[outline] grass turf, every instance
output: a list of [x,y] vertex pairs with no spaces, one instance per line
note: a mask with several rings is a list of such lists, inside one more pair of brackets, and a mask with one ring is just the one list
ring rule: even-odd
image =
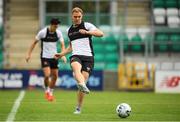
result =
[[[33,91],[26,90],[26,94],[22,101],[17,113],[15,117],[15,121],[180,121],[180,94],[158,94],[146,92],[145,93],[141,92],[96,92],[92,91],[89,95],[86,95],[82,111],[82,114],[78,115],[74,115],[73,112],[76,105],[76,91],[69,91],[55,90],[56,101],[52,102],[49,102],[44,99],[44,95],[42,90],[31,90]],[[1,89],[0,94],[0,121],[5,121],[13,105],[15,100],[19,96],[19,91],[15,90],[9,90],[2,91]],[[128,118],[122,119],[117,116],[115,110],[117,105],[123,102],[127,103],[131,106],[132,110],[131,114]]]

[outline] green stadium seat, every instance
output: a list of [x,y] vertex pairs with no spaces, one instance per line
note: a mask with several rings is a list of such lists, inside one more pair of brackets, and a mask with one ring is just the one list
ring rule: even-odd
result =
[[168,46],[167,42],[169,41],[169,38],[167,34],[165,33],[159,33],[155,36],[155,40],[157,43],[155,47],[155,51],[166,52],[168,51]]
[[96,42],[93,47],[95,53],[99,53],[104,52],[104,45],[99,43],[96,44]]
[[178,6],[177,1],[175,0],[166,0],[165,6],[167,7],[165,8],[177,8]]
[[175,42],[176,42],[180,41],[180,35],[178,34],[172,34],[170,37],[170,41]]
[[106,70],[117,70],[118,68],[118,63],[107,63],[105,67]]
[[105,51],[108,52],[117,52],[118,50],[118,44],[114,43],[110,44],[106,44],[105,47]]
[[114,35],[110,34],[109,35],[104,37],[103,40],[107,43],[116,43],[117,41],[117,40]]
[[168,41],[168,35],[165,33],[159,33],[157,34],[156,35],[156,41],[163,42]]
[[[180,52],[180,35],[178,34],[173,34],[170,36],[170,40],[172,43],[172,51],[175,52]],[[178,43],[179,43],[179,44],[178,45]]]
[[95,62],[94,69],[97,70],[104,70],[105,66],[105,63],[103,62]]
[[92,39],[94,43],[98,42],[102,42],[102,38],[100,37],[94,37],[94,35]]
[[95,57],[93,58],[95,58],[95,62],[104,62],[104,58],[105,58],[103,53],[95,53]]
[[154,8],[165,8],[165,0],[152,0],[153,4],[152,2]]
[[118,52],[114,53],[109,53],[105,54],[105,60],[103,60],[107,63],[108,62],[118,62],[119,58]]
[[144,43],[139,35],[134,35],[136,36],[132,37],[131,41],[133,42],[137,42],[137,44],[132,45],[131,48],[133,52],[142,52],[143,50],[143,45]]

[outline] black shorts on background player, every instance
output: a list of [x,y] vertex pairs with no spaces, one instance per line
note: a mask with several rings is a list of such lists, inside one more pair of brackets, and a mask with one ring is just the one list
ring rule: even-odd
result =
[[49,67],[52,69],[57,69],[58,67],[58,60],[54,59],[42,58],[41,59],[41,64],[42,68],[50,66]]

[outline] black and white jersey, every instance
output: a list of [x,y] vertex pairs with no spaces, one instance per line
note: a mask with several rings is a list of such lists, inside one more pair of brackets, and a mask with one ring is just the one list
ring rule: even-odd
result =
[[56,32],[51,32],[49,31],[49,27],[45,27],[44,29],[40,30],[38,34],[36,36],[36,40],[42,41],[41,42],[41,58],[53,58],[54,56],[57,52],[57,42],[60,41],[64,41],[63,38],[62,32],[60,30],[56,30]]
[[72,47],[72,55],[77,55],[92,56],[94,55],[92,44],[92,36],[87,34],[82,34],[78,31],[81,29],[84,29],[90,31],[98,29],[92,24],[87,22],[82,22],[80,25],[76,26],[76,27],[72,25],[68,30],[68,36],[70,40]]

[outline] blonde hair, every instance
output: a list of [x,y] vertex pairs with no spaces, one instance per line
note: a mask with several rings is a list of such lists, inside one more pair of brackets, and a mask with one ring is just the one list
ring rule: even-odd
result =
[[79,13],[83,14],[83,10],[82,9],[78,7],[74,7],[72,10],[72,13],[77,12],[81,12]]

